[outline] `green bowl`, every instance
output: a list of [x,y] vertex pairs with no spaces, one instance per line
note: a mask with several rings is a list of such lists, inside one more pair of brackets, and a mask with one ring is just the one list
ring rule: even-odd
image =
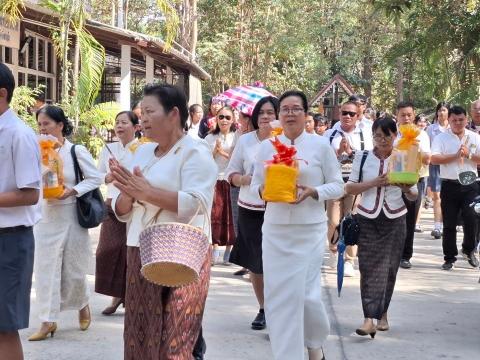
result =
[[404,184],[413,185],[417,183],[419,179],[419,175],[418,173],[408,172],[393,172],[388,174],[388,179],[389,183],[394,184]]

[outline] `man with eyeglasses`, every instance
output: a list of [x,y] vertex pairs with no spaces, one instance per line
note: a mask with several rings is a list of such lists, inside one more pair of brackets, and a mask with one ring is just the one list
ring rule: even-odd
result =
[[468,129],[477,133],[478,135],[480,132],[480,99],[478,99],[471,103],[470,111],[470,115],[472,120],[473,121],[469,124]]
[[[406,223],[407,229],[406,237],[400,268],[409,269],[412,267],[410,260],[413,254],[413,245],[416,222],[424,194],[426,179],[428,176],[428,166],[430,162],[430,141],[428,135],[424,130],[420,130],[420,134],[418,135],[417,139],[422,157],[422,166],[419,173],[419,180],[417,184],[418,190],[418,195],[415,201],[410,201],[404,195],[404,200],[407,211]],[[398,126],[409,124],[413,124],[415,119],[415,108],[412,102],[404,101],[396,105],[396,116]],[[397,140],[397,143],[401,137],[401,133],[399,130]]]
[[[359,126],[358,121],[358,105],[354,102],[348,101],[341,106],[341,118],[336,129],[327,130],[324,135],[328,140],[335,151],[342,170],[342,175],[344,182],[347,182],[350,175],[355,151],[372,150],[373,146],[372,133],[370,128],[365,129]],[[343,217],[353,211],[355,205],[353,195],[347,195],[337,200],[327,200],[327,215],[329,220],[328,229],[328,235],[331,259],[330,266],[334,268],[336,265],[337,258],[335,241],[337,236],[336,229]],[[345,254],[346,260],[345,262],[344,275],[350,277],[355,276],[354,264],[354,260],[356,256],[356,246],[347,246]]]
[[442,245],[444,256],[443,270],[452,270],[458,254],[456,228],[459,214],[463,221],[463,230],[462,254],[471,266],[476,268],[479,264],[475,254],[477,218],[470,205],[478,194],[479,186],[476,181],[469,185],[461,184],[459,180],[461,179],[460,173],[468,171],[475,172],[480,161],[480,136],[466,128],[467,124],[466,110],[459,106],[452,106],[449,110],[449,129],[435,137],[432,146],[432,163],[440,166],[440,176],[442,180],[442,185],[440,193],[444,227]]

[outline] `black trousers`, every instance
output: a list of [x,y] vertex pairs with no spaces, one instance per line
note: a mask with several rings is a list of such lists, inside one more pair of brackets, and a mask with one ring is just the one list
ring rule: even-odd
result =
[[194,360],[201,360],[206,352],[206,343],[203,337],[203,330],[201,327],[200,332],[198,338],[192,353]]
[[469,254],[474,250],[476,245],[477,219],[473,210],[469,206],[478,193],[478,184],[476,183],[466,186],[461,185],[458,181],[452,180],[447,180],[443,179],[440,196],[441,200],[441,206],[443,217],[443,237],[442,244],[444,255],[444,260],[450,262],[455,262],[458,251],[456,243],[456,228],[459,213],[463,221],[464,239],[463,237],[462,248],[463,252]]
[[406,222],[406,235],[405,242],[403,250],[402,259],[405,260],[410,260],[413,254],[413,246],[415,231],[416,220],[418,216],[420,208],[424,195],[426,182],[424,177],[420,178],[417,184],[418,195],[415,201],[409,201],[404,195],[403,198],[404,202],[407,209]]

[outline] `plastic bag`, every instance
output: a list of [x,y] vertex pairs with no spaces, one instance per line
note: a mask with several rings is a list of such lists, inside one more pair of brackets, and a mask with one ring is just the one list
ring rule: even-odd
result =
[[389,164],[388,179],[389,183],[396,184],[400,184],[413,185],[417,183],[419,179],[419,173],[421,166],[421,154],[419,150],[418,142],[416,138],[420,134],[420,130],[415,125],[407,124],[399,127],[402,137],[398,142],[392,152]]
[[49,199],[56,198],[62,195],[64,191],[63,161],[58,153],[55,149],[59,144],[57,139],[52,136],[41,135],[39,138],[39,143],[41,151],[42,161],[43,199]]

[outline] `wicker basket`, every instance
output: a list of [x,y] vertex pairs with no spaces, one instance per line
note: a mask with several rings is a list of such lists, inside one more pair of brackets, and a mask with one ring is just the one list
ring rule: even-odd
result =
[[139,238],[140,254],[142,266],[141,271],[142,275],[149,281],[158,285],[170,287],[181,287],[192,283],[198,280],[200,271],[205,259],[209,246],[209,237],[201,228],[190,225],[199,213],[200,208],[202,208],[205,220],[204,225],[209,225],[209,220],[208,211],[203,201],[198,196],[194,196],[199,199],[200,205],[189,224],[174,222],[168,222],[156,224],[146,227],[140,234]]

